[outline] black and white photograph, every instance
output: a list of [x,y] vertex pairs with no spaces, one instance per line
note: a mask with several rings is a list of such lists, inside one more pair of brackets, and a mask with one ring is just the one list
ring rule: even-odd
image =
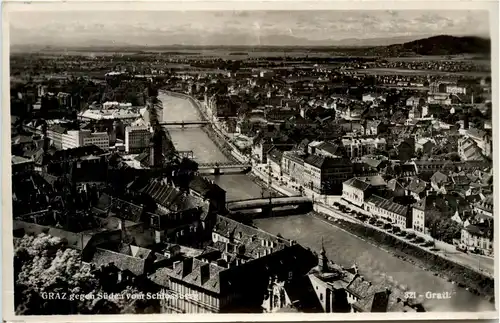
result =
[[95,3],[90,6],[8,3],[4,8],[8,35],[4,51],[4,128],[10,121],[10,151],[8,145],[9,129],[3,128],[6,149],[3,176],[4,251],[4,267],[4,296],[15,319],[52,315],[160,314],[160,320],[175,314],[253,314],[264,319],[271,314],[328,314],[328,319],[397,313],[401,319],[432,313],[469,313],[469,317],[496,317],[495,263],[494,176],[495,119],[498,109],[498,29],[498,7],[426,6],[410,9],[386,6],[320,9],[262,5],[208,8],[163,6],[159,3],[133,9]]

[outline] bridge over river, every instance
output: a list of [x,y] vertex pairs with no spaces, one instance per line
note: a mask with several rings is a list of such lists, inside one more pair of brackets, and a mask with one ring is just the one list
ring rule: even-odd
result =
[[[361,274],[372,281],[376,281],[380,275],[390,275],[396,283],[407,286],[408,291],[414,291],[419,294],[448,291],[453,295],[451,299],[439,300],[426,300],[424,304],[427,310],[434,311],[495,311],[494,305],[483,299],[439,277],[434,276],[432,272],[426,271],[336,227],[323,222],[307,214],[288,217],[275,217],[257,220],[256,225],[260,228],[275,234],[280,233],[286,238],[293,239],[306,246],[318,251],[321,249],[321,241],[323,237],[328,256],[331,260],[349,268],[356,262],[360,270]],[[182,130],[174,127],[168,130],[178,150],[194,152],[195,160],[200,163],[230,162],[206,134],[201,127],[188,127]],[[241,174],[229,174],[222,176],[211,176],[211,178],[227,192],[227,201],[235,201],[245,199],[268,197],[270,192],[262,189],[252,181],[251,177]],[[160,93],[159,99],[164,103],[164,121],[201,120],[197,108],[185,99]]]

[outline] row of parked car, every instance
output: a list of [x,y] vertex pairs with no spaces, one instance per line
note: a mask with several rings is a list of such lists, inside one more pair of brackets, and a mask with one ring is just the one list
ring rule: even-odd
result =
[[408,241],[419,245],[423,247],[427,247],[434,248],[435,244],[433,240],[426,240],[425,238],[418,236],[413,232],[403,230],[398,226],[392,224],[382,219],[375,216],[369,216],[361,212],[355,211],[344,205],[337,202],[334,202],[333,206],[343,213],[347,213],[361,221],[370,225],[379,227],[385,230],[389,233],[391,233],[403,238]]

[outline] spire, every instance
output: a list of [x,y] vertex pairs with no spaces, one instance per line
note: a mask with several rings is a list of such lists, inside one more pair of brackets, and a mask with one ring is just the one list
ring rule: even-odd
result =
[[324,247],[324,242],[322,237],[322,247],[320,255],[320,268],[322,272],[324,272],[328,270],[328,259],[326,253],[326,251]]

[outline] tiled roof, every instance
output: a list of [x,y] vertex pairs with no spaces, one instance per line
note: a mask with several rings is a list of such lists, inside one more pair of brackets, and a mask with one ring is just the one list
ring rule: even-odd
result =
[[439,171],[435,172],[431,178],[431,181],[436,184],[439,184],[447,182],[449,178],[448,177],[448,176]]
[[438,196],[426,196],[414,205],[414,207],[420,210],[427,211],[435,211],[439,212],[443,214],[452,212],[453,210],[450,209],[443,198]]
[[486,211],[492,212],[493,210],[493,197],[490,195],[483,200],[477,203],[476,206],[477,207]]
[[360,180],[357,178],[352,178],[344,182],[345,184],[353,187],[360,190],[364,191],[370,187],[370,185],[365,182]]
[[203,196],[207,196],[210,192],[215,190],[220,192],[224,191],[221,187],[207,179],[202,177],[203,176],[194,176],[192,180],[190,181],[189,186],[190,189],[198,193]]
[[290,151],[287,151],[283,153],[283,159],[288,159],[298,164],[303,165],[304,163],[304,158],[300,155],[294,152]]
[[487,228],[479,226],[480,225],[470,225],[465,228],[470,234],[471,234],[482,237],[486,237],[487,235]]
[[404,190],[404,186],[396,179],[392,179],[388,182],[387,187],[388,189],[394,191],[398,188],[403,188]]
[[179,190],[179,189],[171,185],[165,184],[157,180],[151,180],[147,186],[141,189],[141,192],[151,196],[155,201],[157,203],[173,211],[181,211],[195,208],[203,206],[203,202],[202,200],[191,195],[187,195]]
[[335,155],[339,153],[341,153],[341,146],[337,144],[333,144],[329,142],[323,142],[316,146],[317,151],[318,150],[322,150],[327,152],[333,155]]
[[357,297],[362,299],[375,292],[379,287],[375,285],[371,282],[367,280],[364,279],[364,277],[358,275],[352,280],[346,288],[347,291]]
[[316,155],[309,155],[304,161],[304,162],[317,168],[322,169],[334,168],[338,166],[345,166],[351,164],[350,160],[345,158],[335,158]]
[[407,186],[407,190],[414,193],[419,194],[425,191],[427,183],[424,181],[418,178],[413,178],[409,185]]
[[[194,258],[188,258],[181,262],[176,264],[174,268],[170,273],[170,277],[176,279],[183,281],[183,282],[214,293],[219,294],[221,289],[220,273],[227,269],[212,263],[207,263],[201,260]],[[202,281],[202,270],[207,275]]]
[[[218,215],[213,231],[216,233],[227,238],[233,238],[235,243],[236,244],[244,246],[244,255],[250,258],[256,259],[259,258],[265,254],[266,250],[270,250],[273,252],[283,249],[289,243],[287,240],[277,237],[259,229],[245,225],[226,217]],[[268,245],[272,242],[272,246]],[[264,240],[266,243],[262,244]]]
[[31,162],[31,160],[27,158],[12,155],[11,158],[11,164],[14,165],[26,163]]
[[120,212],[116,212],[118,217],[134,222],[140,222],[144,209],[144,207],[136,205],[118,198],[112,198],[113,209]]
[[393,202],[383,198],[376,195],[372,195],[367,199],[366,203],[370,203],[376,206],[377,207],[384,209],[390,212],[395,213],[399,215],[406,216],[408,209],[408,207]]
[[158,269],[153,273],[148,276],[149,279],[156,284],[163,287],[170,287],[170,277],[173,271],[173,269],[167,267],[163,267]]
[[96,248],[96,250],[91,261],[93,263],[98,267],[106,265],[112,263],[118,268],[122,271],[128,270],[137,276],[141,275],[145,273],[145,260],[140,258],[135,257],[104,249],[100,248]]

